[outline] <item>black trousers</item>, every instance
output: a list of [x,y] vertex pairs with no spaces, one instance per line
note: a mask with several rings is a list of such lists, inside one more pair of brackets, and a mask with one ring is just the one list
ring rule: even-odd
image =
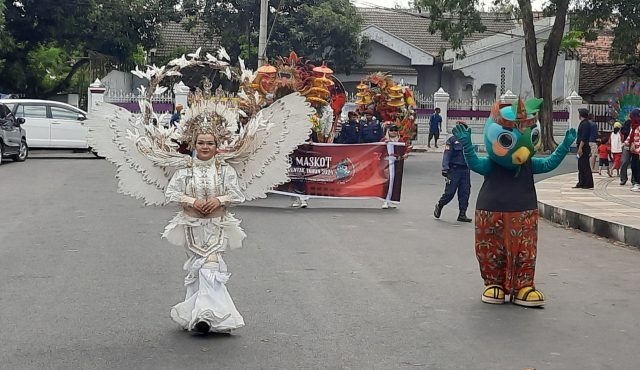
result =
[[439,139],[439,131],[435,131],[431,132],[430,130],[428,138],[428,143],[429,145],[433,137],[434,139],[435,137],[435,144],[437,147],[437,142]]
[[[628,180],[628,169],[630,162],[630,153],[629,149],[625,148],[623,148],[621,164],[620,173],[620,177],[621,183],[623,182],[627,182]],[[633,183],[633,178],[632,181]]]
[[449,176],[445,188],[445,190],[438,203],[442,208],[453,199],[457,191],[460,214],[465,214],[468,207],[469,199],[471,190],[470,171],[468,168],[454,168],[449,171]]
[[[588,146],[584,145],[583,148],[583,153],[578,160],[578,182],[576,187],[582,188],[589,189],[594,187],[593,177],[591,169],[590,159],[591,155],[590,150],[588,150]],[[584,150],[586,146],[587,150]]]
[[631,180],[633,184],[640,184],[640,155],[638,154],[630,153],[630,162],[632,177],[631,175]]

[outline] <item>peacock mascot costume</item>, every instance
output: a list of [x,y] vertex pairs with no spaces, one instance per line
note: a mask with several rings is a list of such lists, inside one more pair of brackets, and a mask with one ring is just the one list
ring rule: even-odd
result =
[[541,136],[537,115],[543,99],[530,99],[526,103],[519,99],[512,104],[506,105],[498,102],[493,107],[484,129],[484,141],[488,156],[478,156],[474,150],[469,128],[459,124],[453,129],[453,134],[463,143],[465,158],[470,169],[484,176],[484,182],[478,194],[475,215],[475,249],[485,287],[482,297],[483,302],[491,304],[504,304],[506,294],[514,304],[530,307],[539,307],[545,305],[545,296],[534,286],[534,280],[537,250],[538,222],[538,208],[536,191],[534,183],[534,174],[547,173],[558,167],[569,151],[576,138],[576,129],[569,129],[563,141],[550,156],[543,158],[533,158],[540,146]]
[[608,112],[611,117],[622,123],[630,119],[630,113],[635,109],[640,108],[640,81],[634,81],[629,84],[623,82],[617,92],[616,96],[609,101],[609,107]]

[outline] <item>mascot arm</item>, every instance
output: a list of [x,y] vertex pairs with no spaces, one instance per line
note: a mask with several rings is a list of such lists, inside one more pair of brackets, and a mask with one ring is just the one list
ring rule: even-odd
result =
[[465,159],[469,168],[473,171],[481,175],[486,176],[490,174],[492,170],[492,166],[490,158],[486,157],[479,157],[475,151],[471,143],[467,146],[466,142],[464,146],[464,151]]
[[545,158],[532,158],[533,173],[536,174],[546,173],[551,171],[557,168],[570,150],[571,145],[572,145],[576,138],[576,130],[572,128],[568,130],[562,143],[556,148],[552,154]]
[[463,145],[464,155],[468,166],[471,170],[484,176],[490,175],[492,168],[491,160],[487,157],[478,157],[478,156],[474,149],[471,138],[471,129],[460,124],[457,124],[452,131],[452,132]]

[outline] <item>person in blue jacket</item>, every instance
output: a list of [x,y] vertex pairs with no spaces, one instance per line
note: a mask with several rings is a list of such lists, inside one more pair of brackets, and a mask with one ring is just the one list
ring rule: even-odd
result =
[[[457,193],[459,208],[458,222],[471,222],[472,220],[465,215],[468,207],[471,188],[470,175],[470,170],[466,162],[464,155],[464,149],[463,145],[456,136],[451,136],[446,142],[443,156],[442,167],[442,175],[447,179],[446,182],[444,193],[436,204],[433,217],[440,218],[443,207],[449,203]],[[459,121],[458,123],[466,127],[466,123]]]
[[438,143],[439,137],[441,130],[442,120],[442,116],[440,115],[441,109],[437,106],[434,113],[430,119],[430,126],[428,138],[428,148],[432,147],[430,145],[432,137],[434,140],[435,148],[438,148]]
[[348,121],[342,125],[340,133],[338,137],[337,143],[344,144],[359,144],[361,141],[361,125],[358,119],[358,116],[356,112],[350,111],[352,112],[348,112]]
[[362,120],[360,125],[361,127],[361,143],[371,143],[378,142],[384,137],[385,133],[383,128],[379,121],[374,117],[373,109],[368,109],[365,113],[365,120]]

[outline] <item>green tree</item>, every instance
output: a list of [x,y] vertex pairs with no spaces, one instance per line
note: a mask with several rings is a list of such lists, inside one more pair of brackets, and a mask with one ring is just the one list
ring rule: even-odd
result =
[[[533,13],[531,0],[517,0],[512,14],[518,17],[523,26],[527,67],[529,78],[532,84],[535,97],[542,98],[545,102],[540,112],[540,120],[542,128],[542,145],[545,150],[552,150],[556,145],[553,136],[553,126],[552,83],[555,72],[555,68],[563,39],[564,32],[570,0],[548,0],[548,13],[556,17],[547,40],[540,40],[536,38]],[[487,29],[481,24],[479,11],[480,5],[478,0],[416,0],[416,6],[429,10],[429,16],[431,20],[430,31],[441,30],[443,39],[450,41],[453,49],[461,51],[460,55],[464,57],[463,39],[474,32],[483,32]],[[543,50],[541,64],[538,58],[540,46]],[[497,0],[493,3],[498,6],[507,0]]]
[[2,5],[5,10],[5,28],[1,36],[9,38],[10,42],[3,46],[0,52],[0,60],[6,60],[0,67],[0,91],[20,92],[32,97],[46,97],[66,89],[74,80],[73,76],[89,62],[87,55],[89,50],[112,56],[119,62],[129,62],[140,55],[140,47],[149,48],[157,43],[157,29],[165,20],[178,18],[174,7],[180,0],[23,0],[16,6],[12,0],[2,0]]
[[[267,57],[271,59],[288,54],[293,51],[313,62],[327,62],[338,72],[349,73],[352,69],[364,66],[369,52],[369,44],[367,40],[360,37],[362,21],[353,5],[347,0],[282,0],[271,2],[271,11],[269,15],[269,39],[267,47]],[[211,32],[210,37],[218,36],[232,58],[240,56],[251,66],[257,65],[260,2],[253,0],[184,0],[183,5],[186,13],[192,24],[203,22]]]
[[[4,2],[0,2],[0,45],[3,48],[8,48],[13,43],[9,35],[6,31],[5,26],[5,16],[6,6]],[[0,69],[3,68],[5,61],[4,56],[6,52],[0,50]]]
[[572,28],[579,31],[583,32],[586,41],[594,41],[597,37],[597,31],[606,28],[612,29],[614,38],[610,52],[610,56],[612,60],[621,61],[633,64],[640,65],[640,50],[638,46],[640,45],[640,12],[638,6],[638,1],[624,0],[590,0],[592,1],[579,2],[575,10],[572,15]]

